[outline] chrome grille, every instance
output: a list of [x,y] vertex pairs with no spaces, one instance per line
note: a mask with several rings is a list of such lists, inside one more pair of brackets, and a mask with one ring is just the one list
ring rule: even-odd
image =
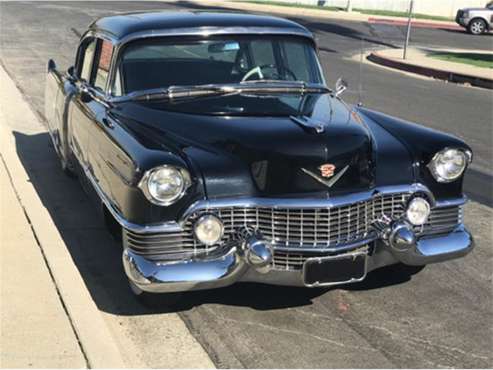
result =
[[[195,212],[184,222],[182,230],[166,233],[142,234],[124,230],[124,245],[138,254],[154,260],[179,260],[209,253],[232,238],[241,228],[246,227],[259,230],[263,235],[275,248],[273,267],[277,269],[300,269],[307,258],[314,255],[325,256],[329,253],[320,253],[319,249],[332,248],[338,250],[344,246],[371,237],[372,222],[384,215],[395,218],[402,216],[407,202],[411,195],[410,193],[378,195],[371,199],[352,204],[329,208],[304,208],[238,207],[210,208]],[[417,235],[433,235],[450,232],[458,224],[462,223],[462,206],[434,208],[426,224],[415,228]],[[214,213],[224,221],[225,231],[222,241],[217,245],[208,247],[196,241],[193,232],[193,224],[203,213]]]
[[[330,208],[318,208],[302,209],[258,207],[231,207],[206,210],[217,215],[223,220],[225,227],[225,235],[231,235],[240,228],[246,227],[260,231],[263,236],[275,246],[292,248],[301,247],[325,248],[334,246],[338,246],[361,240],[367,237],[372,230],[371,223],[384,215],[391,217],[400,217],[404,211],[409,194],[393,194],[378,196],[372,199],[348,205]],[[200,215],[193,215],[192,220]]]
[[421,235],[433,235],[447,233],[451,231],[459,224],[463,222],[463,206],[452,206],[446,207],[436,208],[432,210],[429,217],[427,222],[423,226],[419,226],[415,227],[415,232]]
[[197,248],[197,242],[196,242],[191,229],[185,229],[180,232],[149,234],[138,234],[124,229],[124,246],[130,248],[136,253],[150,259],[173,260],[191,257],[198,254],[198,252],[204,252],[208,248],[202,247]]

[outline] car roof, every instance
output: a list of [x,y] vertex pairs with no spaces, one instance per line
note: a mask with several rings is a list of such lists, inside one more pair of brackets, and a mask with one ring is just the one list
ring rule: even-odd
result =
[[154,34],[158,31],[196,29],[211,29],[213,34],[215,29],[242,29],[244,34],[249,29],[255,30],[262,29],[281,29],[288,33],[303,35],[308,37],[312,37],[310,32],[304,27],[295,22],[286,19],[270,16],[264,16],[231,12],[183,11],[156,11],[152,12],[141,12],[121,14],[100,18],[93,22],[89,27],[89,31],[102,32],[110,35],[117,40],[121,40],[132,34],[143,34],[147,33]]

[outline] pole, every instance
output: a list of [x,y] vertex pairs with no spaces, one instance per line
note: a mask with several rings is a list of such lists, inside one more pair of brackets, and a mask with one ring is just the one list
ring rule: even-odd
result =
[[351,12],[352,11],[352,7],[351,0],[347,0],[347,5],[346,10],[347,12]]
[[403,59],[406,59],[407,57],[407,50],[409,42],[411,29],[411,23],[413,10],[414,4],[414,0],[410,0],[410,4],[408,18],[407,30],[406,39],[404,47],[403,55]]

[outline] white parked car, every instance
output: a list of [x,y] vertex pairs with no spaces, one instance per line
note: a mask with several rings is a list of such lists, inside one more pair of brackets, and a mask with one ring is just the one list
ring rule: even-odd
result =
[[458,10],[456,17],[456,22],[467,29],[470,34],[479,35],[489,31],[493,28],[493,1],[489,1],[484,8],[466,8]]

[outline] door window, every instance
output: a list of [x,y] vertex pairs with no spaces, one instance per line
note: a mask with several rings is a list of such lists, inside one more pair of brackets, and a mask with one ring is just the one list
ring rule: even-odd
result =
[[113,51],[113,47],[110,41],[104,40],[98,40],[98,50],[97,65],[95,81],[94,86],[101,91],[105,91],[106,83],[108,79],[111,60]]
[[92,69],[93,61],[96,48],[96,40],[92,39],[86,46],[83,56],[81,72],[80,73],[80,78],[84,80],[89,83],[91,83]]

